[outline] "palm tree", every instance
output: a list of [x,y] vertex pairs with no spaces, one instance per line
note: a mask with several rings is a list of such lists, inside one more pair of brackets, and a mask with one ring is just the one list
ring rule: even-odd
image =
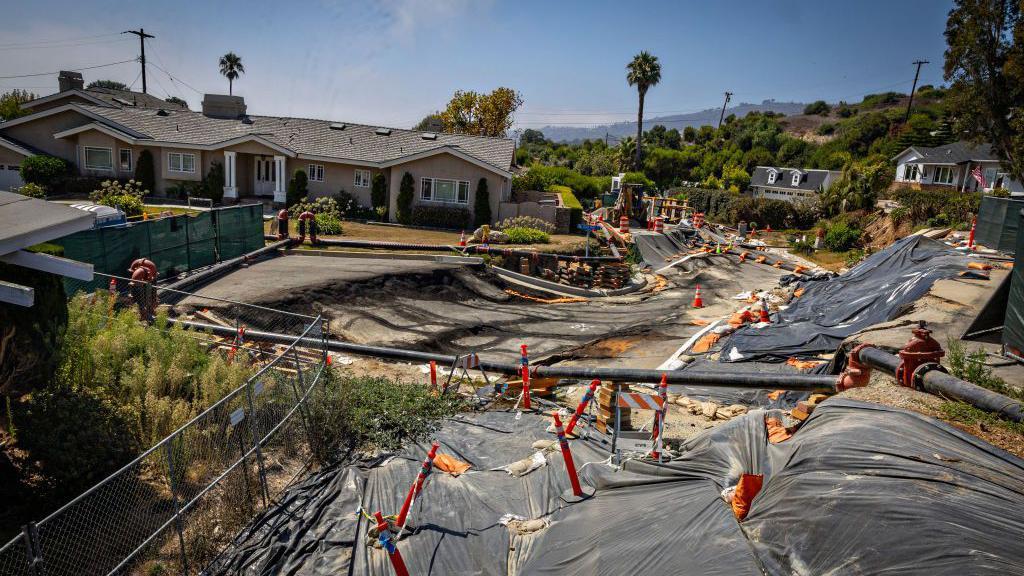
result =
[[657,57],[643,50],[627,65],[627,81],[630,86],[637,86],[639,100],[636,145],[636,170],[641,168],[643,117],[644,100],[648,89],[659,83],[661,76],[661,67]]
[[219,64],[220,68],[220,73],[229,80],[229,95],[233,94],[233,80],[237,78],[246,71],[239,56],[231,51],[220,58]]
[[620,143],[615,155],[619,170],[624,172],[629,171],[635,158],[636,152],[636,147],[634,137],[625,137]]

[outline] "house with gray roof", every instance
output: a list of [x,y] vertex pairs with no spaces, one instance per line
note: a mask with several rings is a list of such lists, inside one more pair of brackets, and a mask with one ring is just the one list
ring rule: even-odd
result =
[[973,144],[961,141],[946,145],[935,147],[911,146],[901,152],[893,158],[897,165],[895,182],[908,184],[912,186],[929,185],[956,188],[962,191],[982,191],[986,192],[999,188],[1007,189],[1014,195],[1024,195],[1024,186],[1019,182],[1011,178],[988,144]]
[[175,106],[128,105],[114,100],[82,101],[74,88],[64,97],[56,98],[29,115],[0,124],[0,163],[11,164],[38,150],[73,162],[80,174],[103,177],[133,178],[140,154],[149,150],[155,162],[156,194],[161,194],[183,183],[198,183],[217,162],[224,166],[224,202],[252,199],[284,204],[288,180],[300,168],[308,174],[310,198],[348,193],[364,206],[371,206],[371,183],[375,175],[383,173],[390,195],[390,214],[394,217],[400,181],[407,172],[415,179],[415,205],[463,207],[473,212],[475,191],[481,180],[487,181],[494,216],[510,197],[514,147],[511,139],[415,131],[339,121],[249,114],[243,97],[206,94],[199,112]]
[[841,172],[828,170],[789,168],[769,166],[756,166],[751,178],[750,187],[752,197],[773,199],[791,202],[812,201],[834,181],[841,176]]

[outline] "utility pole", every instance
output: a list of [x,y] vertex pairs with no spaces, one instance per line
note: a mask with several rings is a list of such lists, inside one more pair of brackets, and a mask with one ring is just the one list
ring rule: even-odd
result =
[[608,145],[609,134],[606,130],[605,139],[604,137],[605,142],[605,146],[607,149]]
[[718,128],[720,128],[723,122],[724,118],[724,113],[728,104],[733,93],[726,91],[724,94],[725,98],[721,112],[720,119],[718,124]]
[[144,94],[147,93],[146,68],[145,46],[144,42],[146,38],[155,38],[155,36],[145,33],[143,28],[140,27],[139,31],[132,30],[121,32],[124,34],[132,34],[138,36],[140,40],[140,52],[141,52],[139,60],[141,65],[142,91]]
[[911,63],[916,66],[916,70],[905,116],[904,123],[908,122],[911,111],[911,108],[920,72],[921,66],[930,62],[928,61],[919,60]]

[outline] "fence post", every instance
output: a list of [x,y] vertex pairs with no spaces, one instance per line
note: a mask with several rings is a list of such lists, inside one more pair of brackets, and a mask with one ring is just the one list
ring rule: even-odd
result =
[[41,551],[41,544],[39,541],[37,526],[34,522],[30,522],[23,527],[23,536],[26,542],[26,549],[27,561],[32,574],[35,576],[44,576],[45,573]]
[[[311,449],[313,446],[313,440],[312,431],[310,427],[309,418],[302,400],[302,396],[293,379],[292,385],[303,424],[307,437],[307,442]],[[297,379],[299,384],[303,391],[305,390],[300,360],[296,349],[292,348],[293,355],[296,366]]]
[[174,435],[169,438],[166,445],[166,456],[168,468],[168,474],[169,486],[174,506],[174,513],[176,529],[179,541],[183,573],[187,575],[188,571],[187,552],[183,534],[183,527],[180,512],[180,505],[175,478],[174,456],[173,451],[173,444],[178,435]]
[[255,420],[256,415],[254,403],[253,384],[252,379],[246,383],[246,390],[250,416],[249,420],[250,432],[252,436],[257,458],[258,469],[261,486],[261,493],[265,509],[268,505],[269,497],[269,491],[266,477],[264,461],[261,449],[261,442],[262,438],[259,437],[256,429]]

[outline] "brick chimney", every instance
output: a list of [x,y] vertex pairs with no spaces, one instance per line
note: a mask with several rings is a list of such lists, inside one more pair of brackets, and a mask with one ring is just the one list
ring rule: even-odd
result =
[[205,94],[202,103],[202,112],[204,116],[226,119],[238,119],[243,118],[246,114],[246,105],[242,96],[235,96],[212,94]]
[[80,72],[70,71],[60,71],[58,76],[59,90],[61,92],[75,89],[81,91],[84,87],[84,82],[82,74]]

